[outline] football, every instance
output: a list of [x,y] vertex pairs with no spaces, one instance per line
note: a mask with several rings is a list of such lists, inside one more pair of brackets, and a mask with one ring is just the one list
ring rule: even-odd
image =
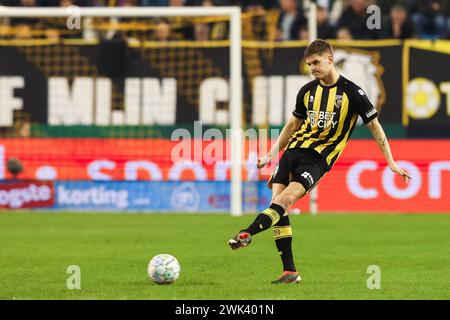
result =
[[178,279],[181,270],[180,265],[178,261],[174,256],[167,254],[160,254],[153,257],[150,262],[148,266],[148,275],[152,281],[158,284],[170,284],[174,282]]

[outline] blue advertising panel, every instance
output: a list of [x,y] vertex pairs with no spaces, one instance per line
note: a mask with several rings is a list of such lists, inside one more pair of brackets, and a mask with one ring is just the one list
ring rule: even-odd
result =
[[[140,181],[67,181],[65,182],[55,182],[55,209],[78,210],[106,210],[129,211],[170,212],[208,212],[227,213],[230,209],[230,182],[216,182],[212,181],[198,182],[190,181],[184,182],[176,181],[170,182]],[[246,182],[243,187],[244,211],[249,212],[257,212],[268,206],[271,197],[270,190],[265,187],[265,182]]]

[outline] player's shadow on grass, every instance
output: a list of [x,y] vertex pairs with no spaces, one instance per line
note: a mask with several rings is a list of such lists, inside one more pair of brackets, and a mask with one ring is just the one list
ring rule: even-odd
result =
[[204,286],[219,285],[219,283],[218,282],[208,281],[194,281],[190,280],[192,281],[183,281],[182,284],[180,280],[180,285],[191,286]]

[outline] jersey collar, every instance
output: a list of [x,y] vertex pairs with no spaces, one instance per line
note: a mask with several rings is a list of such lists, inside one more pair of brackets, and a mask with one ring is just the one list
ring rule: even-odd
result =
[[323,85],[320,81],[319,79],[319,85],[324,88],[332,88],[338,85],[339,82],[341,81],[342,77],[340,74],[337,80],[334,84],[330,85]]

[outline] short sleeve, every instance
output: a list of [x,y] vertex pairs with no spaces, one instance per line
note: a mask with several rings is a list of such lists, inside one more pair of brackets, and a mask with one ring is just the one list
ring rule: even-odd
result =
[[307,115],[307,110],[305,104],[304,106],[304,101],[305,91],[306,91],[303,86],[297,95],[295,109],[293,112],[293,116],[300,119],[306,119]]
[[363,90],[357,86],[355,86],[355,90],[352,94],[352,101],[353,107],[355,111],[362,119],[365,125],[366,124],[378,116],[377,110],[376,109],[369,100],[367,96]]

